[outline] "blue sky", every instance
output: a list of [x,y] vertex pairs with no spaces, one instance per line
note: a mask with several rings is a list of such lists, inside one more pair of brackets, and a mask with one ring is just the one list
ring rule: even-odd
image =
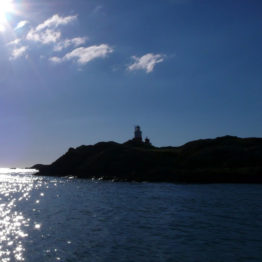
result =
[[195,139],[231,135],[243,137],[261,136],[262,132],[262,33],[262,5],[261,1],[229,0],[141,0],[137,1],[121,0],[0,0],[0,166],[28,166],[38,163],[50,163],[71,147],[111,140],[123,142],[132,137],[134,125],[138,124],[142,126],[143,135],[148,136],[154,145],[161,146],[169,145],[178,146]]

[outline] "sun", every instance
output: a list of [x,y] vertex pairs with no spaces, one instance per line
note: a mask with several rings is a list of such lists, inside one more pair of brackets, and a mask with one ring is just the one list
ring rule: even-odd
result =
[[14,11],[14,7],[13,0],[0,0],[0,24],[4,25],[7,21],[7,16],[8,14],[13,12]]

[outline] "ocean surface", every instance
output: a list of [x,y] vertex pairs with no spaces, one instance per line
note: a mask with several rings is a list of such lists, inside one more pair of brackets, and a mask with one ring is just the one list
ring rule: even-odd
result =
[[33,176],[31,170],[0,169],[0,262],[26,261],[31,262],[47,262],[52,261],[73,262],[98,261],[109,262],[125,261],[136,262],[154,262],[168,261],[173,262],[194,261],[208,261],[213,262],[232,261],[262,261],[262,185],[249,184],[245,185],[229,184],[187,185],[162,183],[119,183],[68,178],[42,177]]

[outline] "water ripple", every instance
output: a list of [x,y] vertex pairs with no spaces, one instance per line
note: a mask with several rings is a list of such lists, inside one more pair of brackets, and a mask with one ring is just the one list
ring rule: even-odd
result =
[[185,185],[141,183],[115,183],[103,181],[93,181],[68,178],[36,177],[31,175],[33,171],[21,170],[0,169],[0,262],[26,261],[30,262],[79,261],[83,262],[96,261],[137,261],[146,262],[177,261],[181,262],[206,261],[218,262],[223,261],[262,261],[262,189],[262,185]]

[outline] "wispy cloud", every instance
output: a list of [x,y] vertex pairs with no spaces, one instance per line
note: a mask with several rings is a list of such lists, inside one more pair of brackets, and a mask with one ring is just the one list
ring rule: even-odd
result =
[[18,45],[21,41],[21,39],[18,39],[18,38],[6,44],[10,46],[11,45]]
[[15,30],[22,28],[26,25],[29,24],[29,21],[23,20],[24,21],[20,21],[15,28]]
[[17,58],[22,56],[25,55],[26,52],[28,48],[27,46],[22,46],[18,48],[15,48],[13,51],[10,59],[13,60],[17,59]]
[[68,53],[63,57],[62,58],[56,57],[51,57],[49,60],[55,63],[60,63],[64,61],[75,60],[78,64],[82,65],[86,64],[92,60],[98,58],[103,58],[107,56],[108,54],[113,52],[112,48],[106,44],[102,44],[100,45],[95,45],[87,47],[79,47]]
[[[105,58],[109,54],[113,52],[113,50],[109,45],[105,44],[96,45],[88,46],[84,46],[88,38],[86,37],[76,37],[63,39],[62,32],[59,27],[68,25],[77,19],[77,15],[63,17],[56,14],[34,27],[31,23],[30,29],[26,32],[22,32],[24,35],[6,44],[12,48],[11,51],[10,59],[14,60],[22,56],[26,56],[27,50],[30,50],[27,45],[31,45],[34,43],[39,43],[42,45],[50,45],[52,49],[48,51],[59,52],[69,48],[62,56],[49,55],[49,61],[56,64],[68,61],[73,61],[80,65],[84,65],[97,58]],[[20,22],[16,25],[15,29],[23,28],[25,26],[30,22],[25,20]],[[40,57],[44,57],[43,54],[39,54]]]
[[31,28],[29,32],[27,34],[26,39],[29,40],[36,42],[42,42],[40,43],[45,44],[56,43],[61,37],[61,32],[55,28],[61,25],[66,25],[72,22],[77,19],[77,15],[64,17],[57,15],[59,14],[56,14],[46,20],[35,28]]
[[50,61],[56,64],[63,62],[63,58],[60,58],[55,56],[50,58],[49,57],[49,61]]
[[97,13],[101,11],[103,8],[103,6],[101,5],[99,5],[95,7],[93,11],[93,13]]
[[149,53],[142,56],[143,57],[139,57],[133,56],[132,58],[134,61],[134,63],[129,66],[128,69],[128,70],[132,71],[137,70],[144,70],[148,73],[151,73],[154,69],[155,65],[164,61],[164,58],[165,56],[161,54],[155,54]]
[[60,25],[66,25],[76,20],[77,19],[77,15],[71,16],[62,17],[57,14],[55,14],[50,18],[46,20],[41,24],[40,24],[36,27],[36,31],[40,31],[46,28],[54,27],[58,27]]
[[54,51],[60,51],[71,46],[77,47],[85,43],[87,39],[87,37],[75,37],[77,38],[67,39],[66,39],[60,42],[56,45],[55,44]]
[[55,31],[51,29],[46,29],[45,31],[41,32],[37,32],[36,30],[32,29],[28,32],[28,33],[26,37],[27,40],[30,40],[36,42],[40,42],[43,44],[55,43],[59,40],[61,36],[61,32],[59,31]]

